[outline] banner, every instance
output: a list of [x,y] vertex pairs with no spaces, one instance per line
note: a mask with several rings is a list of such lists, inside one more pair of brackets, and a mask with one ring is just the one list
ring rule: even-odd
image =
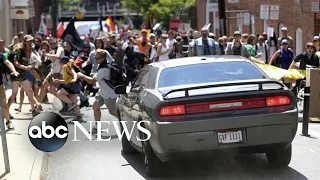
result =
[[279,80],[284,79],[282,78],[287,78],[295,80],[301,79],[305,78],[306,74],[306,71],[304,70],[291,69],[289,70],[282,69],[271,65],[265,64],[260,64],[256,63],[257,66],[259,67],[271,78],[278,81]]

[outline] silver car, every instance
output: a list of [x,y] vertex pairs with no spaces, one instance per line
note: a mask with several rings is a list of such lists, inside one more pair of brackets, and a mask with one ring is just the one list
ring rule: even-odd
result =
[[[291,144],[297,131],[298,116],[296,100],[292,92],[280,82],[272,80],[257,66],[249,60],[238,56],[206,56],[202,57],[190,57],[171,60],[146,65],[139,74],[128,93],[125,86],[118,86],[115,90],[117,94],[121,94],[118,100],[117,105],[120,121],[126,121],[130,132],[132,129],[134,134],[129,142],[126,138],[122,138],[122,153],[129,153],[138,151],[143,154],[146,174],[150,176],[157,176],[163,162],[190,155],[214,154],[218,152],[243,153],[265,153],[270,164],[280,167],[287,166],[291,160],[292,148]],[[142,120],[150,122],[142,125],[151,132],[151,138],[146,142],[137,141],[135,135],[143,139],[145,134],[140,132],[132,122]]]

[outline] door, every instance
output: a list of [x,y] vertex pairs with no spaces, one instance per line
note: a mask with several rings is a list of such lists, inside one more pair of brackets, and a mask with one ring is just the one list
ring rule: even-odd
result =
[[146,84],[149,74],[148,68],[147,66],[141,70],[133,84],[129,94],[130,94],[130,97],[128,97],[129,100],[132,105],[131,108],[131,114],[130,133],[133,127],[133,134],[131,137],[131,143],[132,141],[135,145],[139,145],[139,144],[137,140],[137,137],[139,134],[136,127],[140,116],[142,117],[141,104],[143,99],[146,94],[146,92],[144,90],[145,86],[146,88]]

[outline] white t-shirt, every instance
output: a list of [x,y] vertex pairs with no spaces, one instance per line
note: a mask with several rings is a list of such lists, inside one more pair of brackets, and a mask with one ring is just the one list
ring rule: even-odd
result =
[[97,73],[94,75],[94,79],[97,80],[98,84],[99,84],[100,90],[99,92],[101,96],[105,99],[114,99],[118,97],[118,96],[115,92],[105,81],[110,79],[110,69],[108,68],[100,68]]
[[[58,73],[63,74],[63,70],[62,72],[61,68],[62,70],[59,60],[55,60],[54,62],[53,60],[52,67],[52,73]],[[64,48],[59,46],[57,50],[56,55],[58,55],[61,59],[64,55]]]
[[30,57],[29,64],[34,64],[35,62],[35,65],[39,65],[41,63],[41,59],[40,55],[33,52],[32,52]]
[[172,47],[175,41],[175,39],[170,40],[169,37],[166,41],[167,48],[168,47]]

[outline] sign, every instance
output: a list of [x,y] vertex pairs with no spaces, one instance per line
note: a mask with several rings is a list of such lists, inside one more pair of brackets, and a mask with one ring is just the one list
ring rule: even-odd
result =
[[83,19],[84,17],[84,13],[82,11],[78,11],[75,15],[75,17],[79,20]]
[[238,3],[240,1],[238,0],[228,0],[228,3]]
[[274,20],[278,20],[279,18],[279,6],[275,5],[271,6],[270,7],[270,19]]
[[317,15],[317,19],[320,19],[320,12],[318,12]]
[[190,24],[188,23],[180,23],[178,29],[179,35],[184,36],[184,35],[188,35],[188,33],[190,29]]
[[250,25],[250,13],[248,12],[246,13],[244,13],[244,20],[243,24],[246,26]]
[[31,18],[35,16],[35,12],[34,7],[33,0],[28,0],[27,2],[29,13],[29,17]]
[[238,26],[242,26],[244,24],[243,21],[243,13],[238,13],[237,16],[237,24]]
[[174,19],[170,21],[170,29],[174,31],[178,31],[178,27],[180,23],[180,21],[178,19]]
[[16,19],[25,20],[29,19],[29,14],[28,9],[24,9],[20,8],[22,9],[11,9],[10,11],[11,19]]
[[11,0],[10,3],[11,1],[11,6],[12,8],[19,7],[27,7],[28,6],[27,1],[28,0]]
[[260,19],[268,19],[269,17],[269,6],[267,5],[261,5],[260,8]]
[[319,12],[319,0],[312,0],[312,11],[315,12]]
[[268,27],[267,30],[267,36],[269,37],[273,37],[274,33],[274,28],[272,27]]
[[266,24],[268,25],[272,25],[275,24],[275,21],[271,19],[267,19],[269,20],[266,20]]

